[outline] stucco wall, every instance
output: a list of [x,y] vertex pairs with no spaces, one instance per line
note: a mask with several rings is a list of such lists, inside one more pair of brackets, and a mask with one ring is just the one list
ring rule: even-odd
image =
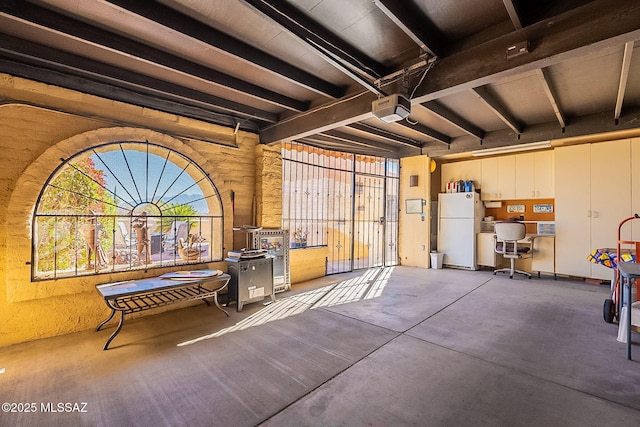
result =
[[[95,284],[161,274],[167,270],[159,269],[58,280],[31,282],[31,224],[33,212],[40,191],[61,160],[93,146],[116,141],[149,141],[180,152],[194,161],[210,176],[221,195],[224,209],[225,234],[224,239],[225,252],[233,247],[233,225],[249,223],[254,205],[258,135],[240,131],[234,135],[233,130],[189,119],[111,101],[0,74],[0,96],[6,100],[0,107],[0,300],[0,346],[81,330],[93,328],[108,314],[108,310],[95,290]],[[209,264],[211,268],[226,269],[223,262]],[[236,196],[233,208],[231,201],[232,192]],[[218,139],[222,144],[211,143]]]
[[[430,263],[430,232],[429,209],[431,180],[430,169],[430,158],[425,155],[401,158],[400,191],[399,244],[399,256],[401,265],[428,268]],[[423,207],[424,215],[416,214],[407,214],[406,209],[406,199],[423,199],[426,203]],[[418,186],[410,186],[410,178],[413,174],[418,176]]]
[[326,272],[326,260],[329,251],[328,247],[320,247],[316,248],[293,249],[290,253],[291,279],[292,284],[294,284],[313,279],[325,276]]

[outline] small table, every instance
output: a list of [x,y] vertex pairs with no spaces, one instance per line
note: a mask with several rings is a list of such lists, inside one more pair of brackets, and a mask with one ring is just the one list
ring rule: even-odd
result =
[[627,308],[628,312],[627,321],[627,359],[631,361],[631,339],[632,317],[632,294],[631,281],[640,278],[640,263],[621,262],[617,264],[622,280],[622,284],[624,287],[627,291]]
[[207,305],[211,305],[205,298],[211,297],[217,308],[229,316],[228,312],[221,307],[218,301],[217,294],[226,288],[230,279],[230,275],[217,270],[197,270],[195,271],[180,271],[166,274],[158,277],[110,283],[96,286],[97,291],[103,296],[106,304],[111,310],[110,315],[95,328],[97,332],[108,322],[112,319],[118,310],[121,314],[119,323],[116,329],[104,345],[103,349],[107,350],[110,343],[122,329],[125,314],[133,313],[163,306],[178,302],[202,299]]

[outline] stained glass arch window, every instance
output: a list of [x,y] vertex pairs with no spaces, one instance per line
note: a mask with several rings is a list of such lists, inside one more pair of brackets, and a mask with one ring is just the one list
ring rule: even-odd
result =
[[148,142],[117,142],[102,145],[76,154],[63,162],[50,177],[41,192],[36,206],[33,224],[32,276],[34,280],[41,280],[181,265],[221,261],[223,256],[223,207],[219,192],[207,173],[191,159],[173,150]]

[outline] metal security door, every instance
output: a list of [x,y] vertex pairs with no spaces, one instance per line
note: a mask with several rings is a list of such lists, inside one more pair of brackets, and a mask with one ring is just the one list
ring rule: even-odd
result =
[[381,266],[385,266],[385,178],[383,177],[360,174],[355,174],[354,199],[354,211],[352,248],[353,256],[353,269],[360,269]]
[[398,260],[397,249],[398,225],[398,201],[399,179],[363,174],[356,174],[337,172],[332,188],[330,200],[333,207],[333,213],[328,230],[329,255],[327,259],[327,274],[332,274],[367,268],[397,265]]
[[327,214],[327,246],[329,250],[326,263],[326,270],[327,274],[332,274],[351,271],[352,267],[353,204],[353,173],[349,171],[339,170],[332,170],[327,181],[327,202],[329,206]]

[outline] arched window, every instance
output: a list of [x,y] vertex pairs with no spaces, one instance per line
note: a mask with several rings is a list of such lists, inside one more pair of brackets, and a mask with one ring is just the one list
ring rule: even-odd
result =
[[38,199],[33,222],[32,279],[41,280],[218,261],[223,259],[223,208],[219,193],[207,174],[192,160],[172,150],[147,142],[119,142],[101,145],[79,153],[64,161],[49,178]]

